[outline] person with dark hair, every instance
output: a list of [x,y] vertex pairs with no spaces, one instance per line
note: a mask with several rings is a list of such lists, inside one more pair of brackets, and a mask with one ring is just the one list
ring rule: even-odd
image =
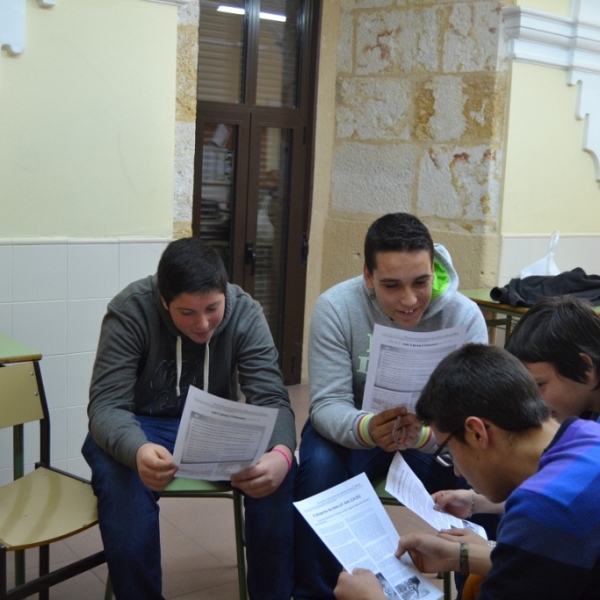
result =
[[[466,341],[487,342],[486,324],[478,307],[458,292],[458,278],[447,249],[433,242],[427,227],[418,219],[406,212],[383,215],[369,227],[364,244],[364,269],[362,275],[336,285],[320,296],[313,312],[310,327],[308,359],[311,396],[310,416],[303,429],[295,500],[302,500],[364,472],[371,478],[385,475],[397,449],[401,450],[408,463],[431,492],[455,486],[458,481],[451,470],[440,465],[431,457],[437,443],[428,427],[424,427],[402,407],[373,414],[361,409],[368,366],[371,336],[375,324],[421,332],[430,332],[462,325],[466,327]],[[294,596],[297,600],[312,598],[331,599],[341,566],[301,517],[296,515],[296,581]],[[394,438],[393,427],[399,417],[411,433],[400,446]]]
[[[561,424],[565,419],[575,416],[586,419],[595,419],[600,411],[600,317],[587,301],[571,296],[564,296],[541,300],[525,313],[517,323],[504,348],[520,360],[532,375],[538,386],[540,394],[550,408],[552,416]],[[503,512],[503,504],[493,505],[481,495],[463,490],[445,490],[432,495],[437,508],[460,518],[467,518],[475,513]]]
[[570,416],[580,416],[585,418],[600,412],[600,317],[588,302],[571,296],[565,296],[541,300],[528,311],[517,323],[505,346],[506,350],[521,360],[537,382],[542,396],[559,422]]
[[445,455],[445,462],[452,462],[456,473],[465,477],[471,485],[493,503],[505,502],[505,513],[498,528],[496,546],[491,550],[483,544],[450,541],[443,536],[424,534],[404,534],[400,540],[397,557],[407,552],[421,571],[457,570],[467,576],[471,571],[485,576],[477,597],[482,600],[496,598],[592,599],[600,596],[600,424],[571,417],[560,424],[553,419],[533,377],[516,357],[497,347],[469,344],[453,352],[440,362],[423,390],[416,408],[418,418],[431,426],[440,443],[435,457]]
[[225,399],[238,401],[238,381],[247,403],[279,409],[275,429],[266,452],[253,467],[232,476],[230,482],[244,493],[249,598],[279,600],[291,597],[293,585],[293,544],[294,528],[293,501],[295,432],[294,416],[278,364],[275,346],[260,305],[239,287],[228,283],[226,270],[216,251],[194,237],[171,241],[162,254],[156,275],[131,283],[110,302],[103,321],[90,389],[89,433],[81,450],[92,471],[92,485],[98,500],[98,519],[116,600],[162,600],[162,585],[158,498],[177,471],[172,454],[185,399],[190,385]]

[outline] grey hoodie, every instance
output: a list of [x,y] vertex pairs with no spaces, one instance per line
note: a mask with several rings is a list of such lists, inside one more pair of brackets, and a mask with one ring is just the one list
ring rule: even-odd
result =
[[[369,358],[371,336],[375,324],[403,329],[384,313],[374,295],[366,287],[363,275],[336,285],[325,292],[318,299],[311,319],[308,354],[311,398],[310,416],[313,427],[324,437],[349,448],[366,448],[356,435],[355,427],[358,417],[365,413],[361,410]],[[445,271],[449,279],[448,285],[440,295],[431,301],[420,321],[411,331],[428,332],[463,325],[467,327],[466,342],[488,343],[488,337],[485,321],[477,305],[458,292],[458,277],[447,251],[442,245],[435,244],[434,258],[437,270]]]
[[[136,452],[147,440],[133,415],[145,415],[177,418],[181,416],[189,384],[204,389],[203,374],[206,344],[197,344],[179,332],[161,302],[155,275],[129,284],[110,302],[102,324],[99,344],[92,377],[88,410],[90,433],[98,445],[120,462],[136,470]],[[210,362],[208,393],[236,401],[238,396],[237,378],[248,403],[279,408],[279,414],[269,448],[281,443],[293,451],[296,447],[294,416],[277,362],[277,353],[261,306],[237,285],[227,284],[224,318],[208,343]],[[182,357],[178,370],[176,351],[177,337],[181,337]]]

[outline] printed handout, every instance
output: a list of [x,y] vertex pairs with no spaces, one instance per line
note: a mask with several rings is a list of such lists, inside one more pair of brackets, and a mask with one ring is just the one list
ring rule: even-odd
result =
[[302,515],[346,570],[350,572],[359,567],[372,570],[381,582],[387,597],[391,600],[408,600],[425,597],[429,600],[436,600],[442,596],[442,592],[416,569],[409,556],[405,554],[400,560],[394,556],[400,537],[366,475],[362,473],[354,478],[304,500],[293,503]]
[[277,409],[250,405],[220,398],[202,391],[190,385],[173,452],[175,462],[179,468],[176,476],[216,481],[229,479],[231,475],[253,466],[267,449],[276,421]]
[[406,406],[409,412],[414,413],[416,402],[429,377],[439,362],[449,353],[463,345],[466,333],[466,327],[462,326],[430,332],[414,332],[375,325],[371,341],[371,346],[362,409],[369,412],[378,413],[388,409],[400,406]]
[[390,466],[386,481],[386,491],[397,499],[408,508],[437,530],[456,528],[468,528],[487,540],[487,535],[484,528],[467,520],[460,519],[449,514],[434,510],[434,504],[433,500],[422,483],[405,461],[401,454],[397,452]]

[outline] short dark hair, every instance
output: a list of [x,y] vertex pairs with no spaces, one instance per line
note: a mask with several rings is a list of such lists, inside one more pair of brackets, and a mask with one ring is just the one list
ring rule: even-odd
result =
[[159,293],[168,305],[179,295],[183,293],[207,293],[214,291],[225,293],[227,285],[227,273],[222,260],[216,251],[198,238],[189,237],[173,241],[166,247],[161,256],[158,267],[157,276]]
[[595,389],[600,389],[600,316],[596,314],[591,304],[584,300],[571,296],[563,296],[540,300],[518,321],[506,344],[506,349],[520,360],[527,363],[549,362],[561,376],[583,384],[587,382],[586,374],[590,365],[580,355],[585,354],[590,357],[596,375],[599,379]]
[[416,217],[407,213],[390,213],[381,217],[372,223],[367,232],[364,245],[364,259],[365,265],[369,272],[373,273],[376,268],[376,254],[380,252],[410,252],[422,250],[428,251],[432,262],[434,257],[434,245],[430,234],[426,226]]
[[433,424],[440,432],[454,432],[459,441],[464,441],[464,431],[461,427],[469,416],[487,419],[505,431],[519,433],[539,426],[550,417],[550,410],[541,397],[536,382],[519,360],[501,348],[482,344],[467,344],[445,357],[437,366],[423,390],[416,406],[417,417],[425,424]]

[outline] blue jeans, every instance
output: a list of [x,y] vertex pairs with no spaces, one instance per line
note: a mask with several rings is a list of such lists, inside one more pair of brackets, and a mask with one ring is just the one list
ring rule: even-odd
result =
[[[135,471],[117,461],[103,451],[88,435],[81,450],[92,471],[92,485],[98,500],[99,525],[116,600],[163,600],[158,500],[161,493],[154,492],[144,485]],[[248,570],[248,590],[251,600],[278,600],[289,599],[292,593],[294,574],[293,552],[294,520],[292,499],[296,467],[295,462],[293,468],[279,488],[272,495],[259,499],[244,497],[246,547]],[[179,418],[146,417],[136,416],[149,441],[163,445],[172,453],[179,423]]]
[[[296,484],[295,500],[298,501],[328,489],[364,471],[371,480],[386,475],[394,455],[379,448],[363,450],[350,449],[329,441],[316,432],[308,419],[303,429],[300,450],[300,462]],[[294,600],[315,599],[334,599],[333,590],[342,567],[300,514],[296,512],[296,579],[294,593]],[[442,466],[429,455],[416,451],[408,450],[401,453],[408,464],[424,484],[430,493],[441,490],[467,486],[456,483],[465,481],[455,476],[452,468]]]

